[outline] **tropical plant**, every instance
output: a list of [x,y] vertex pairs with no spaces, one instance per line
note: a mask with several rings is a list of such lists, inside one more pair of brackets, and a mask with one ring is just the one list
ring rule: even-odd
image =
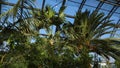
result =
[[[108,17],[105,17],[103,13],[99,13],[95,11],[91,12],[87,11],[83,12],[77,12],[75,17],[75,21],[73,23],[66,20],[65,18],[64,9],[65,11],[65,7],[64,5],[66,0],[64,0],[63,4],[58,13],[57,13],[49,6],[44,7],[46,8],[40,9],[36,9],[34,2],[36,0],[18,0],[18,1],[12,8],[5,12],[0,15],[0,22],[3,24],[0,24],[0,67],[3,68],[75,68],[79,67],[84,68],[91,68],[90,64],[92,63],[92,58],[89,54],[90,52],[94,52],[109,59],[109,55],[119,61],[119,56],[120,58],[119,51],[120,41],[119,39],[109,38],[105,39],[101,37],[107,34],[111,34],[112,31],[111,28],[114,28],[115,24],[113,24],[109,19],[108,21]],[[39,29],[40,30],[45,28],[46,34],[43,34],[39,33]],[[55,26],[55,32],[51,27],[51,26]]]
[[[106,16],[105,17],[103,13],[99,13],[95,11],[91,12],[90,12],[86,10],[85,12],[77,12],[75,18],[75,20],[73,24],[71,23],[65,23],[63,27],[64,28],[63,31],[66,37],[66,41],[70,43],[68,44],[72,44],[76,46],[77,46],[78,53],[79,55],[77,56],[84,57],[80,59],[84,61],[80,62],[84,64],[80,65],[85,68],[89,68],[90,66],[89,64],[91,63],[89,55],[90,52],[94,52],[109,59],[109,56],[112,56],[114,59],[119,60],[119,52],[120,50],[116,48],[113,48],[117,46],[119,49],[120,42],[119,44],[120,40],[119,39],[109,38],[102,38],[102,36],[111,34],[112,30],[115,26],[115,24],[111,22],[112,21],[107,19],[110,18]],[[86,59],[85,57],[86,54]],[[86,67],[83,66],[88,66]]]

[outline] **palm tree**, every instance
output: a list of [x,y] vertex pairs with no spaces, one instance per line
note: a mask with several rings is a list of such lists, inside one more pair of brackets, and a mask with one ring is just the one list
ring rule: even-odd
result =
[[[34,37],[36,40],[37,42],[37,38],[35,38],[40,36],[39,31],[41,28],[48,29],[49,31],[49,27],[52,25],[55,25],[57,27],[56,30],[57,31],[60,26],[64,21],[64,15],[62,11],[64,10],[64,7],[61,8],[59,13],[58,16],[56,16],[54,11],[48,6],[47,5],[45,9],[42,10],[36,9],[33,8],[35,7],[33,3],[34,0],[28,0],[30,1],[22,0],[18,0],[18,1],[12,8],[5,12],[0,15],[1,22],[3,22],[3,26],[2,26],[0,34],[2,39],[0,40],[1,42],[6,41],[8,43],[6,48],[9,48],[8,52],[5,51],[2,55],[1,53],[0,56],[1,64],[9,66],[10,66],[12,62],[14,65],[14,61],[18,60],[17,59],[22,59],[17,61],[18,64],[17,65],[21,62],[28,61],[30,61],[30,65],[34,65],[33,63],[31,64],[32,60],[26,60],[29,58],[34,58],[34,56],[29,57],[28,55],[33,55],[32,53],[36,52],[38,48],[36,50],[37,43],[33,44],[31,44],[29,40],[30,40],[31,37]],[[46,44],[48,51],[50,51],[51,54],[53,48],[48,48],[49,45],[53,45],[51,43],[51,41],[50,44]],[[38,58],[42,52],[43,53],[40,49],[40,54],[36,54]],[[47,36],[48,36],[47,41],[49,41],[52,39],[50,37],[50,40],[48,35],[44,35]],[[44,47],[41,47],[41,43],[39,43],[39,47],[42,48]],[[46,59],[45,56],[44,56],[42,60]],[[52,53],[50,59],[51,58],[55,55],[52,55]],[[31,54],[28,53],[31,51]],[[49,42],[45,42],[45,43],[49,43]],[[49,54],[50,56],[49,52],[46,54]],[[28,48],[31,47],[31,49]],[[42,45],[44,44],[43,42]],[[35,46],[30,46],[33,45]],[[49,60],[49,57],[47,57],[48,58]],[[41,60],[40,57],[39,59]],[[44,62],[46,63],[45,60]],[[29,68],[29,63],[28,66]],[[40,41],[42,41],[41,39]],[[9,63],[6,63],[7,62]]]
[[[26,44],[27,46],[28,39],[27,41],[28,36],[25,35],[28,31],[29,33],[34,32],[32,31],[34,30],[29,28],[36,25],[34,24],[33,26],[32,23],[34,22],[30,22],[28,21],[30,18],[30,11],[28,7],[29,5],[31,9],[34,7],[33,0],[25,1],[27,0],[18,0],[17,4],[16,4],[11,8],[7,11],[2,13],[0,16],[0,22],[3,24],[0,24],[0,38],[1,38],[0,42],[4,43],[3,42],[5,41],[7,43],[0,45],[0,48],[2,45],[5,49],[4,50],[0,50],[0,67],[11,64],[12,62],[14,66],[14,64],[17,59],[22,59],[17,62],[19,62],[18,65],[22,60],[22,62],[24,61],[24,57],[23,57],[25,53],[25,50],[28,50],[26,49],[24,50]],[[31,25],[28,25],[29,24]],[[9,50],[6,50],[7,49]]]
[[[108,57],[110,56],[117,60],[118,60],[120,56],[119,54],[120,52],[119,52],[120,50],[113,47],[115,46],[119,47],[120,43],[120,40],[119,39],[101,38],[103,36],[109,34],[107,35],[111,34],[112,30],[111,28],[114,28],[115,24],[112,23],[111,20],[108,20],[109,17],[104,16],[104,14],[103,13],[99,13],[95,11],[91,12],[90,12],[86,10],[85,12],[77,12],[75,18],[75,20],[73,24],[71,23],[66,24],[63,26],[64,30],[63,28],[63,33],[64,33],[66,37],[66,41],[70,42],[68,43],[70,44],[74,44],[72,45],[77,46],[78,53],[82,61],[81,63],[82,63],[81,65],[82,67],[87,68],[91,67],[90,66],[89,64],[91,63],[89,54],[90,52],[94,52],[109,59]],[[87,67],[83,67],[85,66],[87,66]]]
[[[92,59],[89,55],[90,52],[95,52],[100,55],[105,56],[107,59],[109,55],[117,60],[119,60],[119,49],[116,47],[119,47],[120,41],[119,39],[102,39],[101,37],[107,34],[111,34],[112,30],[110,29],[114,27],[114,25],[110,20],[106,20],[109,18],[105,17],[103,13],[99,13],[95,11],[91,13],[89,11],[81,12],[77,12],[74,23],[69,23],[71,22],[66,23],[64,11],[65,7],[64,5],[66,0],[64,0],[61,8],[60,9],[59,13],[55,13],[55,11],[49,6],[47,6],[41,10],[40,9],[36,9],[34,5],[34,0],[18,0],[18,2],[8,11],[0,15],[1,22],[3,22],[2,28],[0,25],[0,38],[2,38],[0,42],[6,41],[8,43],[7,45],[9,49],[9,50],[5,52],[0,53],[1,67],[7,66],[13,68],[22,65],[20,66],[25,66],[25,68],[29,67],[37,67],[35,68],[42,67],[52,67],[50,68],[56,67],[54,68],[70,67],[74,68],[77,67],[86,68],[90,68],[90,64],[92,60]],[[53,26],[54,25],[56,26],[56,30],[54,35],[49,31],[53,30],[49,27]],[[46,29],[48,32],[48,34],[40,34],[39,31],[41,29]],[[32,38],[33,40],[34,38],[35,43],[30,42]],[[43,37],[42,37],[38,35],[43,35]]]

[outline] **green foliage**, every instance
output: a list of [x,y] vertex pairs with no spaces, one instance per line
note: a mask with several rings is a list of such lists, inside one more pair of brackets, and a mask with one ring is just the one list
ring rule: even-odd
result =
[[[34,2],[36,0],[18,0],[17,4],[12,8],[4,13],[3,12],[0,16],[1,21],[0,22],[5,22],[1,25],[0,23],[0,68],[91,68],[90,63],[91,65],[93,57],[90,57],[90,52],[94,52],[109,59],[109,56],[113,57],[114,59],[119,60],[120,55],[119,54],[120,50],[119,45],[120,47],[120,40],[118,39],[113,38],[103,39],[101,37],[107,34],[111,34],[112,30],[110,29],[114,28],[115,24],[111,23],[111,20],[105,20],[109,17],[105,17],[103,13],[99,13],[95,11],[94,10],[91,14],[89,11],[81,12],[77,12],[76,14],[74,23],[73,23],[66,21],[64,11],[66,7],[64,6],[61,7],[58,14],[56,15],[55,11],[49,6],[45,6],[47,7],[45,9],[41,11],[42,10],[35,9]],[[41,34],[40,35],[39,30],[44,29],[48,32],[45,34]],[[51,31],[53,30],[50,26],[55,26],[56,31]],[[24,6],[24,11],[22,7],[19,6]],[[27,9],[28,6],[32,8]]]
[[88,49],[84,47],[81,52],[80,55],[80,59],[79,57],[80,61],[80,67],[82,68],[86,68],[90,67],[90,64],[92,59],[89,55]]
[[120,61],[117,61],[116,59],[115,63],[117,68],[119,68],[120,66]]

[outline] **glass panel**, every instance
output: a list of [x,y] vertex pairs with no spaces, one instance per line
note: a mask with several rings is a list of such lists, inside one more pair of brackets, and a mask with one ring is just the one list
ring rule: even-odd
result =
[[119,19],[119,17],[117,17],[113,15],[112,15],[110,19],[113,20],[113,23],[117,23]]
[[65,11],[65,15],[66,14],[74,16],[78,10],[78,7],[74,7],[68,6],[67,7]]
[[64,0],[48,0],[51,1],[56,2],[57,3],[62,1]]
[[104,15],[107,16],[109,12],[104,10],[101,10],[101,8],[99,12],[106,14]]
[[107,3],[103,4],[103,7],[102,5],[101,9],[110,10],[114,7],[113,6],[109,4],[105,4]]
[[66,20],[72,22],[70,23],[74,23],[74,19],[72,18],[70,18],[66,17]]
[[53,0],[52,2],[52,0],[50,1],[51,0],[46,0],[46,4],[52,6],[56,5],[57,4],[59,3]]
[[59,10],[61,6],[62,5],[57,5],[59,6],[55,6],[53,9],[57,12],[59,12]]
[[107,34],[100,37],[102,38],[100,39],[109,38],[111,34]]
[[6,0],[10,3],[17,3],[18,0]]
[[120,14],[114,13],[113,16],[120,18]]
[[58,12],[61,6],[61,3],[63,2],[59,2],[59,3],[53,0],[52,2],[52,0],[50,1],[51,0],[46,0],[46,5],[50,5],[56,12]]
[[35,4],[37,8],[42,8],[42,4],[43,0],[36,0]]
[[74,2],[78,3],[81,3],[83,1],[81,0],[68,0],[68,1],[76,3]]
[[95,8],[88,6],[84,5],[86,6],[83,6],[82,11],[83,12],[86,10],[92,11],[96,9]]
[[79,7],[80,3],[73,1],[67,1],[66,5],[69,6],[75,7]]
[[99,2],[96,0],[87,0],[85,4],[95,7],[97,6]]
[[120,6],[115,12],[120,14]]
[[117,3],[117,1],[113,0],[106,0],[112,3]]
[[[120,31],[116,31],[116,33],[114,37],[115,38],[119,38],[120,36]],[[119,30],[119,29],[118,28],[118,30]]]

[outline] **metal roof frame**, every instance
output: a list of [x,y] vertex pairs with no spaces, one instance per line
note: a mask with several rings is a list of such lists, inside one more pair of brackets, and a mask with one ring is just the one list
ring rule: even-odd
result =
[[[53,9],[55,5],[56,6],[60,4],[61,2],[63,6],[64,4],[65,6],[65,2],[69,1],[73,3],[79,4],[78,9],[79,7],[78,11],[81,11],[83,7],[83,6],[87,6],[90,7],[95,8],[96,12],[97,11],[101,10],[109,12],[107,16],[111,16],[110,17],[115,13],[120,15],[120,13],[119,12],[115,12],[120,6],[120,0],[116,0],[115,2],[117,3],[112,3],[112,1],[108,0],[95,0],[99,2],[100,3],[96,6],[93,6],[85,4],[86,2],[87,1],[89,0],[81,0],[83,1],[81,3],[77,2],[74,0],[75,1],[71,0],[61,0],[61,1],[53,6]],[[115,6],[110,10],[109,10],[101,8],[104,4],[104,3],[109,4]],[[10,6],[14,6],[15,4],[7,2],[0,1],[0,4],[9,5]],[[42,5],[42,10],[44,8],[46,1],[47,0],[43,0]],[[65,17],[74,18],[74,16],[69,15],[65,15],[67,16]],[[31,9],[28,7],[26,7],[26,9]],[[38,9],[36,8],[36,10],[40,10]],[[19,6],[22,7],[24,6]],[[56,1],[57,1],[58,0],[56,0]],[[57,13],[56,12],[56,14],[57,14]]]

